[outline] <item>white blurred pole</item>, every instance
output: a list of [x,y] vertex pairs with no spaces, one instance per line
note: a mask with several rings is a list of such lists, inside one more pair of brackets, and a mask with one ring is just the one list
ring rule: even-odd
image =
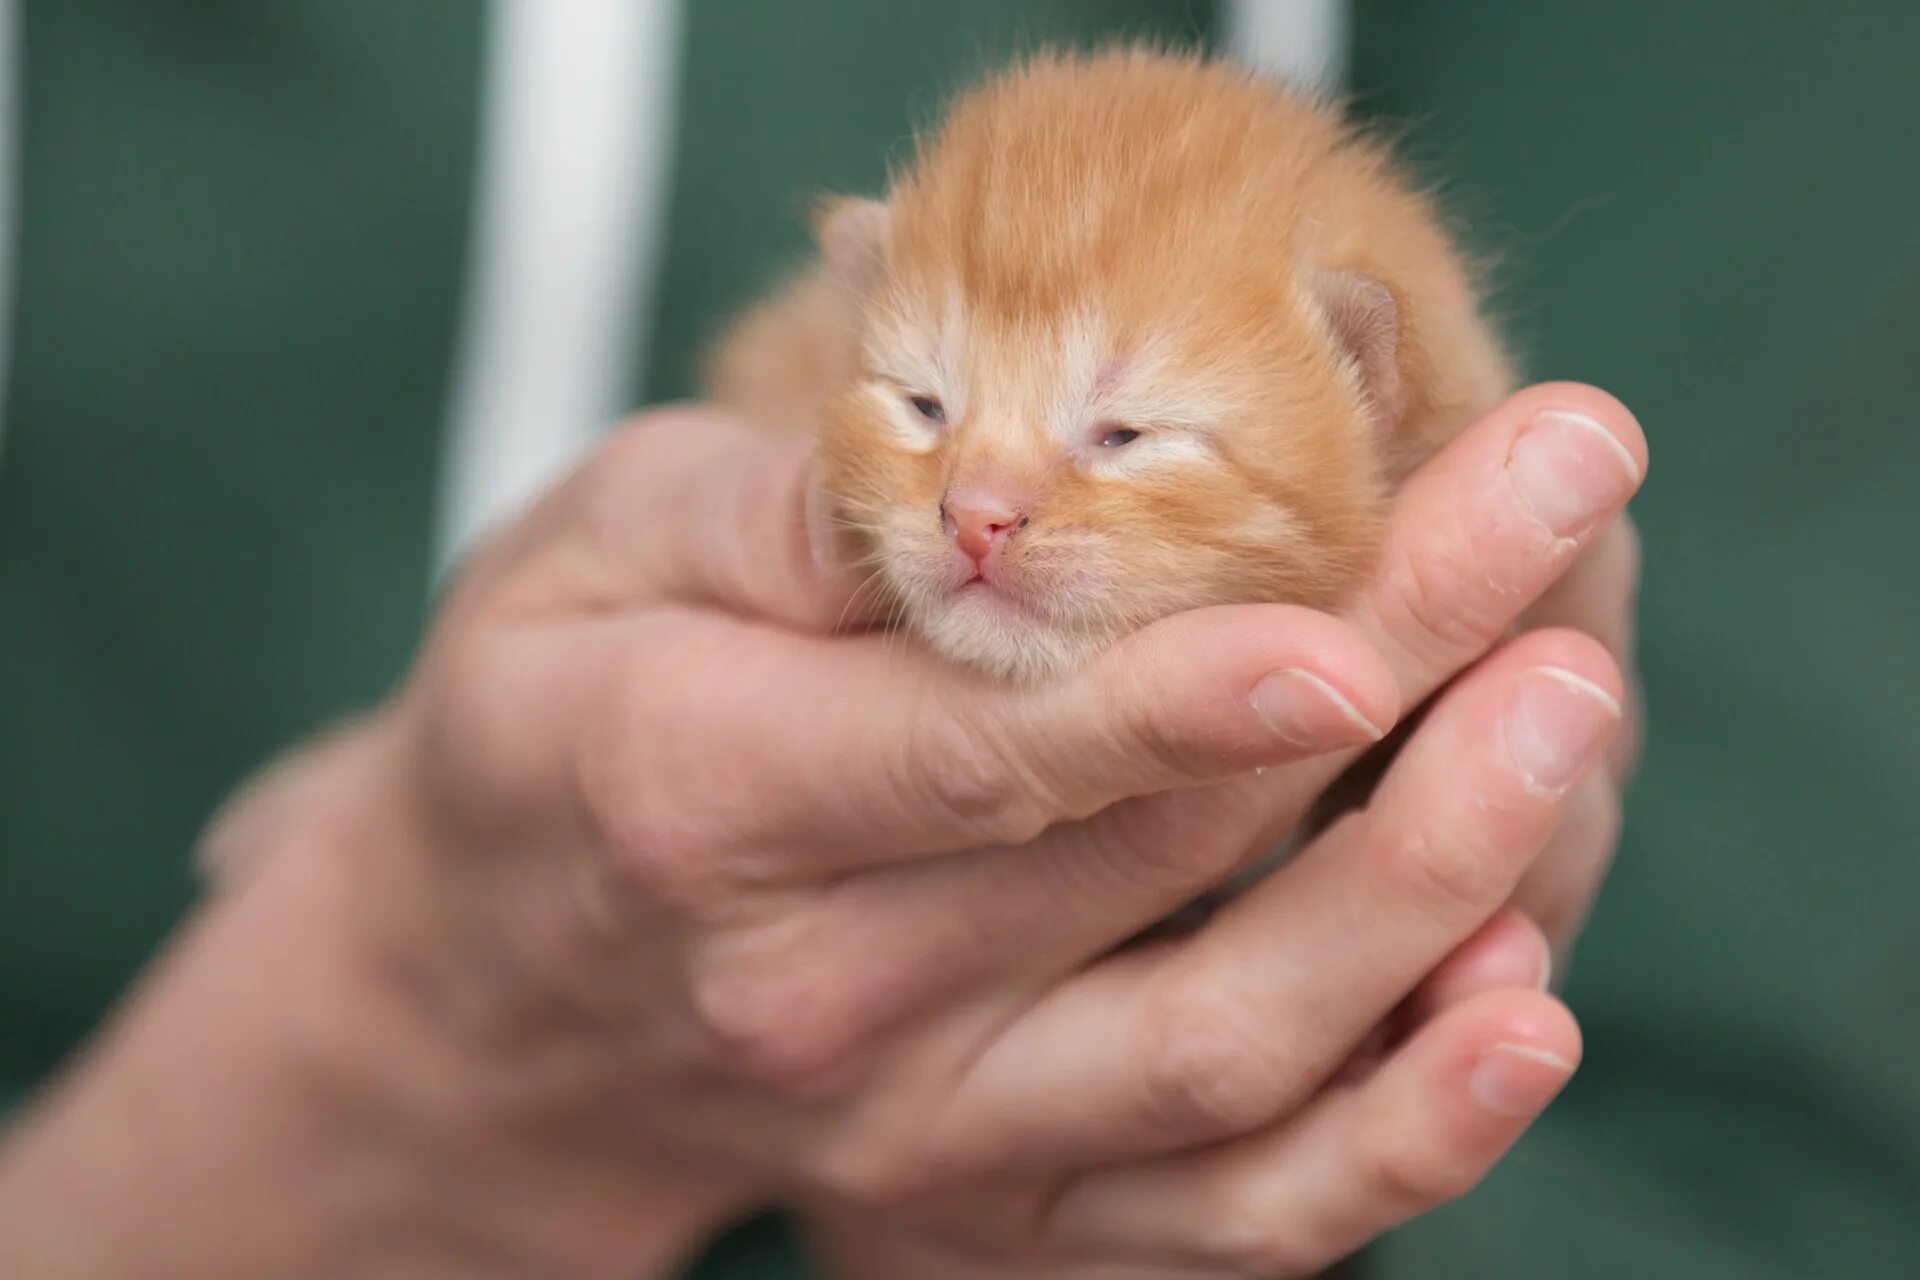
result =
[[655,251],[663,229],[679,56],[677,0],[492,0],[466,294],[452,387],[439,506],[436,568],[443,569],[480,533],[517,510],[573,463],[625,404],[633,362],[642,348]]
[[1242,61],[1301,83],[1338,91],[1345,85],[1350,41],[1349,13],[1346,0],[1229,0],[1223,10],[1230,47]]

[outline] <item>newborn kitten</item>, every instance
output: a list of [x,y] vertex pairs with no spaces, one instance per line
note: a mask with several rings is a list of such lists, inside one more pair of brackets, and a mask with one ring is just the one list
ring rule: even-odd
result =
[[821,264],[734,327],[711,366],[715,397],[753,416],[817,431],[828,524],[872,570],[898,615],[943,656],[1007,678],[1035,679],[1079,663],[1122,635],[1175,611],[1232,601],[1333,605],[1370,569],[1390,491],[1411,468],[1511,389],[1510,366],[1478,309],[1470,273],[1428,198],[1399,173],[1385,149],[1320,103],[1229,65],[1143,49],[1036,57],[961,97],[880,201],[846,198],[828,203],[815,221]]

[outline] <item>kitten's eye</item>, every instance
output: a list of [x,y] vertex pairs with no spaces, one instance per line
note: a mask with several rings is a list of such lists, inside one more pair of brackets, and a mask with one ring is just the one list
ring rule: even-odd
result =
[[1131,443],[1139,438],[1142,433],[1138,430],[1127,428],[1114,428],[1103,435],[1099,442],[1101,448],[1119,448]]
[[938,399],[923,395],[909,395],[907,399],[912,408],[921,416],[931,422],[944,425],[946,419],[944,408]]

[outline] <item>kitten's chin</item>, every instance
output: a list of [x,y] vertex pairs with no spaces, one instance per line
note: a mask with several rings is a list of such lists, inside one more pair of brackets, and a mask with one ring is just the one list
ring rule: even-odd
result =
[[948,660],[1006,681],[1039,682],[1083,665],[1106,647],[1107,640],[1083,631],[1062,629],[985,598],[962,597],[915,621],[918,629],[931,648]]

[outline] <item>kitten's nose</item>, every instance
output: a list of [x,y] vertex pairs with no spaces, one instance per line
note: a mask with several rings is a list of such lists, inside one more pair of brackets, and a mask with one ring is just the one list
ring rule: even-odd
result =
[[1027,524],[1030,519],[1015,505],[994,494],[977,492],[968,494],[951,494],[940,504],[943,524],[957,546],[978,565],[984,563],[996,544]]

